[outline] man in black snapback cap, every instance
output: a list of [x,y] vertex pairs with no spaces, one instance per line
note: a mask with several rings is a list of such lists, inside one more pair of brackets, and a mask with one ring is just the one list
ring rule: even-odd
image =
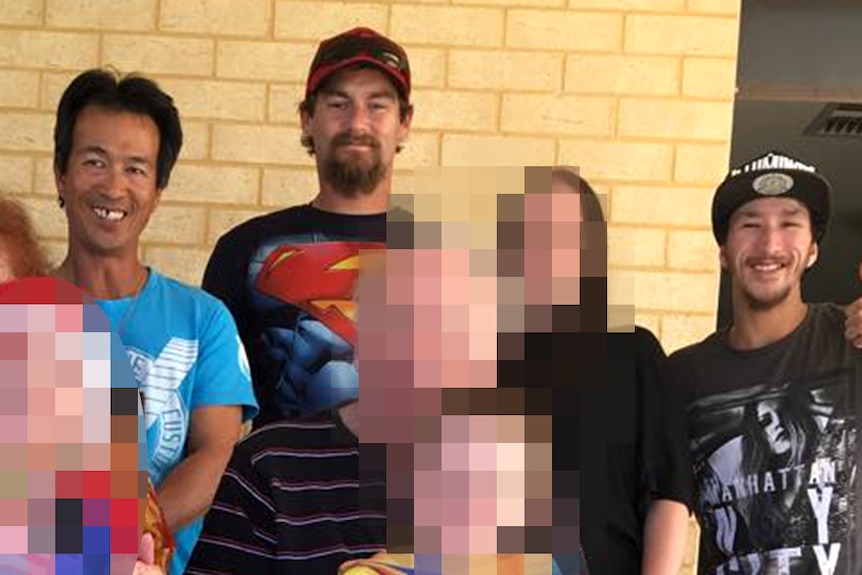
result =
[[783,154],[771,152],[732,169],[713,196],[712,223],[722,268],[730,275],[733,307],[732,323],[701,341],[670,356],[673,375],[691,394],[688,402],[689,442],[694,467],[696,511],[701,527],[699,573],[813,573],[862,574],[862,539],[857,532],[858,503],[856,475],[857,457],[856,436],[862,413],[857,395],[862,386],[860,351],[853,346],[860,302],[845,309],[833,304],[808,304],[802,300],[801,279],[806,270],[815,264],[830,215],[830,184],[814,167]]

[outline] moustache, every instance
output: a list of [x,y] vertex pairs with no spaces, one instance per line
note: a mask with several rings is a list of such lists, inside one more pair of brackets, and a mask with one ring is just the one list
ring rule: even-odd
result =
[[357,135],[349,133],[343,133],[334,137],[332,144],[333,148],[352,145],[360,145],[369,147],[373,149],[379,149],[380,145],[378,140],[372,136],[368,135]]

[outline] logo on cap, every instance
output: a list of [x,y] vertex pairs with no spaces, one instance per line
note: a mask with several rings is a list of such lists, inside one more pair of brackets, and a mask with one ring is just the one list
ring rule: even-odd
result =
[[752,181],[752,188],[759,194],[769,196],[774,196],[783,194],[793,188],[794,183],[794,179],[787,174],[771,172],[757,177]]
[[389,66],[398,69],[401,65],[401,60],[399,56],[391,52],[383,51],[380,55],[381,59]]

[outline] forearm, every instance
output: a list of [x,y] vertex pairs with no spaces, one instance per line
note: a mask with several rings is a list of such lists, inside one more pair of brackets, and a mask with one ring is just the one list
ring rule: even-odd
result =
[[675,501],[667,500],[655,500],[650,507],[644,529],[644,546],[641,575],[676,575],[680,570],[684,553],[689,523],[689,514],[686,506]]
[[202,448],[190,454],[176,466],[164,480],[158,490],[159,500],[164,512],[166,523],[171,531],[175,532],[206,512],[212,501],[231,454],[231,446],[214,446],[207,448]]

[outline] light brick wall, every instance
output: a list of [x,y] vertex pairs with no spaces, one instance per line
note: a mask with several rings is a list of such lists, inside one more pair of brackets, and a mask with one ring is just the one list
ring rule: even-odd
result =
[[410,168],[431,165],[579,165],[596,188],[609,195],[611,303],[636,303],[636,320],[656,332],[670,351],[709,333],[714,322],[718,280],[715,250],[709,231],[708,211],[711,193],[726,169],[729,147],[740,0],[435,0],[362,2],[257,0],[0,0],[0,191],[20,197],[32,211],[53,259],[65,253],[65,222],[55,203],[50,158],[54,108],[70,77],[86,68],[105,64],[150,75],[175,96],[184,120],[186,142],[171,184],[144,238],[143,259],[170,274],[197,285],[213,242],[225,230],[251,216],[311,198],[317,188],[312,162],[300,145],[296,106],[317,40],[347,27],[364,23],[389,34],[408,48],[414,72],[416,113],[414,131],[397,163],[396,188],[411,192]]

